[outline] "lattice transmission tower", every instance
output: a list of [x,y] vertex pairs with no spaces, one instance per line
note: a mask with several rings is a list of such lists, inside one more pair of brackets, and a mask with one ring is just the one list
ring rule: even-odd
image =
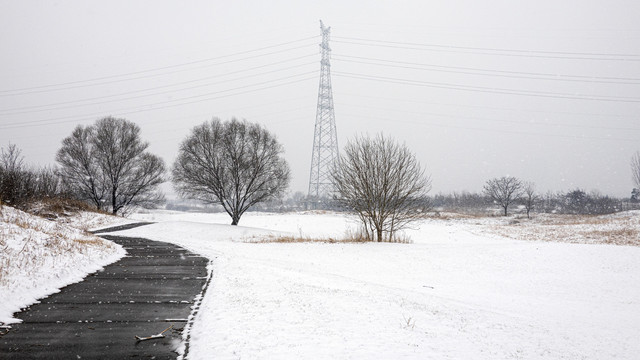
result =
[[320,44],[321,56],[321,67],[314,135],[308,195],[312,197],[321,198],[328,196],[333,192],[333,185],[331,179],[331,170],[338,160],[338,146],[330,72],[330,56],[331,50],[329,46],[330,32],[330,27],[325,27],[322,21],[320,21],[320,26],[322,34],[322,43]]

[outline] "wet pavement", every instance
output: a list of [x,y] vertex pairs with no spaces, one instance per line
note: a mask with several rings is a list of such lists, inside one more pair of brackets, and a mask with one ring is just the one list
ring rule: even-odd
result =
[[[196,304],[196,296],[205,289],[208,280],[207,259],[173,244],[142,239],[103,235],[102,237],[120,244],[127,250],[127,256],[97,272],[86,277],[84,281],[66,287],[17,314],[22,323],[14,324],[8,333],[0,337],[0,359],[175,359],[178,355],[175,351],[182,343],[182,333]],[[146,337],[163,332],[164,338],[136,342],[135,336]]]

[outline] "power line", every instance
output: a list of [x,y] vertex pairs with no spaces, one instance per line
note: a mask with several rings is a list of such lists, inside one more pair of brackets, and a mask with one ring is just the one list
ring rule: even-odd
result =
[[446,83],[421,81],[388,77],[375,76],[345,72],[334,72],[337,76],[349,78],[399,84],[448,89],[466,91],[526,96],[542,97],[563,99],[586,100],[616,102],[623,102],[636,103],[640,102],[640,98],[629,97],[597,96],[588,97],[586,96],[578,96],[566,93],[555,93],[526,90],[508,89],[491,87],[473,86]]
[[[11,115],[38,112],[65,109],[102,104],[119,101],[135,99],[165,94],[174,92],[194,89],[204,87],[211,86],[211,83],[208,83],[177,89],[157,92],[153,93],[134,96],[130,96],[125,99],[116,99],[93,102],[77,105],[68,105],[70,104],[127,95],[166,87],[175,86],[176,84],[162,86],[153,88],[149,88],[137,91],[133,91],[117,94],[98,97],[88,98],[78,100],[59,103],[1,110],[0,111],[4,115]],[[225,83],[260,76],[271,73],[284,71],[315,64],[315,62],[301,64],[263,72],[256,74],[224,80],[218,80],[215,84]],[[181,83],[190,83],[209,78],[214,78],[215,76],[184,82]],[[225,74],[226,75],[246,71],[241,69],[240,71],[232,72]],[[251,68],[254,69],[265,67],[266,65]],[[21,111],[9,111],[11,110],[23,110]],[[67,105],[67,106],[55,106],[57,105]]]
[[[212,100],[233,96],[241,95],[253,92],[282,86],[314,79],[314,77],[306,77],[301,79],[289,81],[281,84],[271,85],[231,94],[223,95],[201,99],[175,104],[167,105],[163,105],[169,103],[193,99],[205,96],[213,95],[246,88],[267,84],[271,84],[274,82],[316,73],[314,71],[299,74],[262,82],[200,95],[185,97],[185,98],[170,100],[158,103],[146,104],[136,107],[120,109],[111,111],[112,115],[120,113],[134,113],[157,110]],[[101,112],[69,117],[70,116],[29,121],[24,121],[0,125],[0,129],[13,128],[18,128],[74,122],[89,117],[103,116],[106,112]]]
[[475,116],[464,116],[431,112],[410,111],[399,109],[392,109],[367,105],[367,106],[349,104],[345,103],[340,103],[340,106],[351,107],[355,107],[380,110],[390,112],[398,112],[410,114],[433,116],[457,119],[465,119],[495,122],[512,124],[521,126],[523,125],[556,126],[574,128],[585,128],[609,130],[628,131],[640,131],[640,127],[635,128],[627,127],[596,126],[590,125],[578,124],[546,123],[536,122],[536,123],[511,120],[498,119]]
[[590,116],[611,117],[619,117],[617,118],[632,117],[636,119],[637,115],[607,114],[585,113],[577,112],[555,111],[544,110],[538,109],[534,110],[530,109],[524,109],[501,107],[478,105],[472,105],[456,103],[444,103],[425,100],[411,100],[404,98],[401,99],[397,98],[382,97],[350,93],[346,92],[341,94],[350,96],[380,100],[399,101],[404,102],[424,104],[430,104],[461,107],[496,110],[532,113],[561,114],[568,115]]
[[[302,39],[281,43],[259,48],[216,57],[199,60],[139,71],[101,77],[55,84],[43,85],[39,86],[5,90],[0,90],[0,96],[12,96],[53,91],[57,91],[78,88],[139,79],[159,76],[179,72],[188,71],[184,69],[176,71],[124,79],[115,80],[75,86],[65,87],[56,89],[42,90],[41,89],[55,88],[68,85],[72,85],[98,81],[142,74],[180,67],[222,59],[258,51],[316,38],[318,36],[313,36]],[[208,65],[206,66],[212,66],[251,59],[263,56],[270,55],[298,49],[311,46],[305,45],[295,47],[238,59],[234,59],[224,62]],[[13,92],[19,92],[16,94],[10,94]]]
[[[264,122],[268,125],[277,125],[286,124],[290,123],[297,122],[297,118],[292,118],[284,120],[270,121],[268,123],[264,120],[276,115],[280,115],[294,112],[298,112],[302,110],[308,110],[308,106],[300,106],[302,107],[289,108],[273,112],[266,113],[262,113],[258,116],[252,118],[251,117],[252,121]],[[154,134],[172,132],[170,133],[175,133],[177,129],[175,128],[169,128],[158,131],[146,131],[145,134]],[[181,139],[176,137],[168,137],[161,140],[176,140]],[[163,122],[174,122],[182,120],[173,118]],[[181,127],[180,130],[185,128]],[[191,116],[192,119],[195,116]],[[211,114],[204,114],[207,115]]]
[[364,46],[375,46],[395,48],[401,48],[413,50],[421,50],[447,52],[462,53],[471,53],[485,55],[510,56],[521,57],[541,58],[564,59],[591,60],[639,61],[640,61],[640,55],[636,54],[612,53],[570,52],[546,51],[491,48],[455,46],[450,45],[432,44],[377,40],[369,39],[345,37],[334,37],[341,40],[337,40],[334,42]]
[[[533,79],[538,80],[550,80],[574,82],[602,83],[621,84],[640,84],[640,78],[605,77],[557,74],[528,72],[522,72],[487,69],[468,67],[460,67],[408,62],[362,57],[358,56],[338,55],[338,61],[348,62],[390,67],[441,72],[501,77]],[[349,60],[340,58],[360,59],[381,62],[386,64],[381,64],[363,61]],[[437,69],[426,69],[423,67],[432,67]],[[414,66],[405,66],[407,65],[416,65]]]
[[[308,110],[307,106],[298,107],[267,113],[261,113],[259,118],[254,118],[258,121],[267,117],[304,110]],[[199,118],[207,116],[211,116],[211,113],[202,113],[198,114],[192,114],[185,117],[165,119],[161,123],[172,123],[172,124],[189,119]],[[143,131],[145,135],[156,134],[169,132],[174,133],[178,130],[184,130],[184,126],[177,128],[167,128],[160,131],[147,130]],[[26,135],[19,135],[14,139],[36,139],[41,138],[41,135],[34,135],[30,133]],[[272,125],[278,125],[298,121],[295,119],[289,119],[287,120],[281,120],[268,123]],[[156,141],[178,140],[182,138],[172,137],[160,139],[156,139]],[[38,146],[30,146],[29,149],[50,147],[50,143]],[[279,103],[298,99],[302,98],[290,98],[290,99],[274,102]],[[240,111],[257,106],[251,106],[239,109],[234,109],[233,111]],[[267,105],[272,105],[274,101],[267,104],[262,104],[262,106]]]
[[385,121],[391,121],[394,123],[403,123],[415,125],[430,126],[467,130],[480,131],[495,133],[501,133],[532,136],[545,137],[554,137],[574,139],[597,140],[623,141],[626,142],[637,142],[637,139],[631,138],[616,138],[604,137],[582,136],[578,136],[532,132],[516,131],[500,129],[492,129],[477,127],[462,126],[448,125],[422,121],[415,121],[398,119],[394,119],[356,114],[343,113],[342,116],[364,118],[371,120],[372,118]]

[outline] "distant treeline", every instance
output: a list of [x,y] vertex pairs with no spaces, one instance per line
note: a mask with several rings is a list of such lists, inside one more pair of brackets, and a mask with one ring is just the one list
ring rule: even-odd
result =
[[[588,193],[580,189],[566,192],[548,192],[536,198],[532,213],[545,213],[596,215],[607,214],[636,209],[640,209],[640,201],[630,198],[616,198],[592,192]],[[454,212],[483,215],[500,214],[500,207],[493,203],[489,197],[484,194],[467,192],[454,192],[446,194],[439,194],[427,197],[432,211],[445,212]],[[301,192],[297,192],[281,200],[274,201],[258,204],[251,211],[280,212],[289,212],[313,210],[320,210],[343,211],[337,204],[329,199],[316,199],[308,197]],[[167,210],[209,212],[224,212],[222,208],[218,206],[205,205],[196,201],[174,200],[168,200],[166,206]],[[513,213],[525,212],[524,207],[518,207],[516,202]]]
[[[25,166],[20,150],[13,144],[0,152],[0,204],[5,204],[20,208],[36,200],[55,199],[83,200],[74,191],[63,182],[56,168],[52,167],[33,168]],[[575,189],[567,192],[550,192],[535,195],[532,212],[543,213],[600,215],[635,209],[640,209],[640,191],[634,189],[629,198],[617,198],[594,192],[587,192],[581,189]],[[499,208],[485,193],[475,193],[463,191],[428,196],[425,200],[433,211],[444,211],[479,214],[498,214]],[[301,192],[297,192],[285,198],[257,204],[252,207],[251,211],[288,212],[314,210],[326,210],[339,211],[346,210],[339,206],[337,202],[329,198],[319,199],[310,197]],[[166,209],[183,211],[222,212],[223,208],[218,205],[208,205],[192,200],[176,200],[167,202]],[[523,211],[523,199],[514,203],[513,211],[517,213]]]
[[[616,198],[594,192],[588,193],[580,188],[566,192],[550,192],[537,196],[534,203],[533,212],[544,213],[601,215],[634,209],[640,209],[640,203],[634,197],[628,198]],[[475,213],[489,213],[499,210],[486,194],[466,192],[454,192],[447,194],[440,194],[432,196],[432,205],[435,210],[445,211]]]

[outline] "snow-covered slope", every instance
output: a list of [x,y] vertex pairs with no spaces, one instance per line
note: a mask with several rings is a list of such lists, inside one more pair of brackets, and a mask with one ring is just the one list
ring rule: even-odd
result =
[[241,220],[242,227],[230,227],[226,215],[170,213],[137,214],[140,220],[152,220],[160,223],[117,233],[177,243],[214,259],[214,277],[192,330],[190,358],[299,359],[353,358],[358,359],[539,359],[596,359],[611,358],[634,359],[640,351],[640,251],[637,247],[512,240],[492,233],[492,221],[426,220],[410,233],[414,244],[248,243],[281,231],[304,236],[339,236],[356,225],[354,220],[339,214],[246,214]]
[[[77,228],[31,215],[4,205],[0,210],[0,323],[8,324],[18,321],[11,316],[22,308],[34,303],[39,299],[56,292],[66,285],[82,280],[87,274],[98,270],[103,266],[121,258],[125,253],[121,246],[99,238]],[[77,226],[88,227],[107,224],[113,221],[120,222],[120,219],[91,213],[80,214],[67,220]]]

